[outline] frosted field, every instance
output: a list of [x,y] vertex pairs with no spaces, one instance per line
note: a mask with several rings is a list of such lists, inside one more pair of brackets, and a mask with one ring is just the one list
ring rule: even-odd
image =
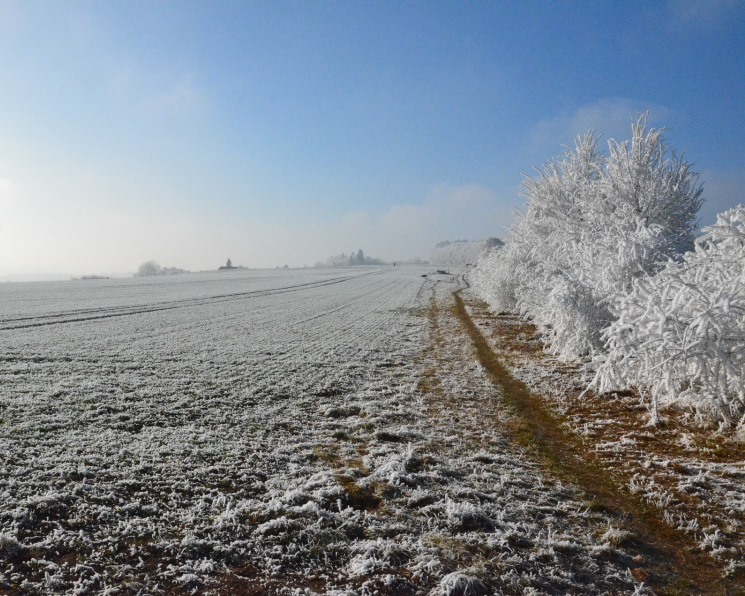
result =
[[499,418],[499,397],[457,332],[447,306],[453,282],[414,267],[263,272],[239,271],[158,278],[3,285],[0,297],[0,591],[11,593],[255,593],[460,594],[467,585],[474,593],[631,593],[640,586],[627,571],[629,556],[623,549],[623,534],[605,514],[590,511],[575,490],[548,479],[484,418],[487,410]]

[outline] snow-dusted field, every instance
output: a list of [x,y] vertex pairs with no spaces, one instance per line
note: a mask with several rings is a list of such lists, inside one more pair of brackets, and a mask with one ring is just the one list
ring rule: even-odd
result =
[[499,397],[454,327],[446,306],[453,283],[412,267],[263,272],[239,271],[158,278],[4,285],[0,295],[0,593],[154,593],[175,591],[225,593],[306,593],[459,594],[467,584],[474,593],[631,593],[638,585],[629,572],[623,534],[605,514],[590,511],[575,490],[548,479],[498,432]]

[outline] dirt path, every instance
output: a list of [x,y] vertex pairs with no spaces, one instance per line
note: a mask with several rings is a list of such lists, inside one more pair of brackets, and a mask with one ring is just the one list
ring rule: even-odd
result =
[[442,559],[459,560],[460,572],[479,581],[485,593],[579,593],[644,593],[649,575],[649,556],[636,546],[636,537],[625,529],[622,518],[587,498],[582,492],[555,478],[555,474],[539,461],[534,451],[521,445],[513,433],[519,424],[519,413],[513,412],[503,386],[497,384],[477,357],[471,339],[457,313],[453,292],[458,286],[454,278],[442,277],[429,284],[431,297],[427,313],[430,333],[429,347],[421,359],[424,368],[420,384],[429,426],[426,442],[415,446],[425,460],[445,462],[453,468],[452,479],[445,488],[451,520],[450,532],[437,538]]

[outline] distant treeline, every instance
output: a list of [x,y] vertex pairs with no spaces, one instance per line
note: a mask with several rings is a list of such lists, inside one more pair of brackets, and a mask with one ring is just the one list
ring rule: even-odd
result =
[[362,249],[360,249],[355,252],[351,252],[348,256],[344,253],[330,257],[324,262],[320,262],[316,263],[315,267],[358,266],[386,265],[386,263],[381,259],[365,256]]
[[466,240],[444,241],[437,244],[431,255],[431,262],[434,265],[445,266],[464,266],[470,264],[475,264],[481,255],[490,249],[503,246],[504,242],[500,239],[495,237],[491,237],[486,239],[476,241]]

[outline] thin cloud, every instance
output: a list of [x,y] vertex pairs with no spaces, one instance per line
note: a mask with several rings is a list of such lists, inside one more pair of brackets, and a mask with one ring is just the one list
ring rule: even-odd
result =
[[158,114],[187,115],[201,110],[205,104],[205,95],[198,87],[192,74],[183,74],[168,87],[157,92],[149,99],[144,102],[149,111]]
[[104,86],[110,97],[125,104],[153,114],[190,115],[204,107],[206,94],[199,86],[194,71],[173,71],[155,68],[147,62],[147,57],[134,55],[130,50],[112,43],[112,28],[94,11],[74,6],[67,14],[67,34],[72,47],[93,57],[100,70]]
[[172,74],[152,71],[137,65],[130,57],[120,57],[109,61],[105,68],[105,88],[108,95],[114,102],[129,109],[133,108],[141,113],[153,116],[171,116],[178,117],[193,116],[203,111],[207,105],[207,93],[198,83],[196,75],[190,72]]
[[3,217],[0,221],[0,238],[5,231],[9,219],[12,219],[13,201],[12,191],[13,187],[11,182],[9,179],[0,177],[0,207],[2,207],[3,213]]
[[730,24],[734,21],[745,16],[745,5],[739,0],[669,0],[666,6],[669,17],[669,25],[674,29],[696,29],[706,31],[712,31]]
[[534,151],[540,150],[545,151],[547,156],[555,156],[562,146],[571,146],[577,136],[594,129],[596,135],[602,135],[604,139],[624,140],[630,136],[630,124],[640,114],[649,112],[651,125],[659,125],[672,117],[672,110],[658,104],[620,97],[608,97],[578,108],[576,110],[563,112],[549,119],[541,120],[530,133],[530,142]]

